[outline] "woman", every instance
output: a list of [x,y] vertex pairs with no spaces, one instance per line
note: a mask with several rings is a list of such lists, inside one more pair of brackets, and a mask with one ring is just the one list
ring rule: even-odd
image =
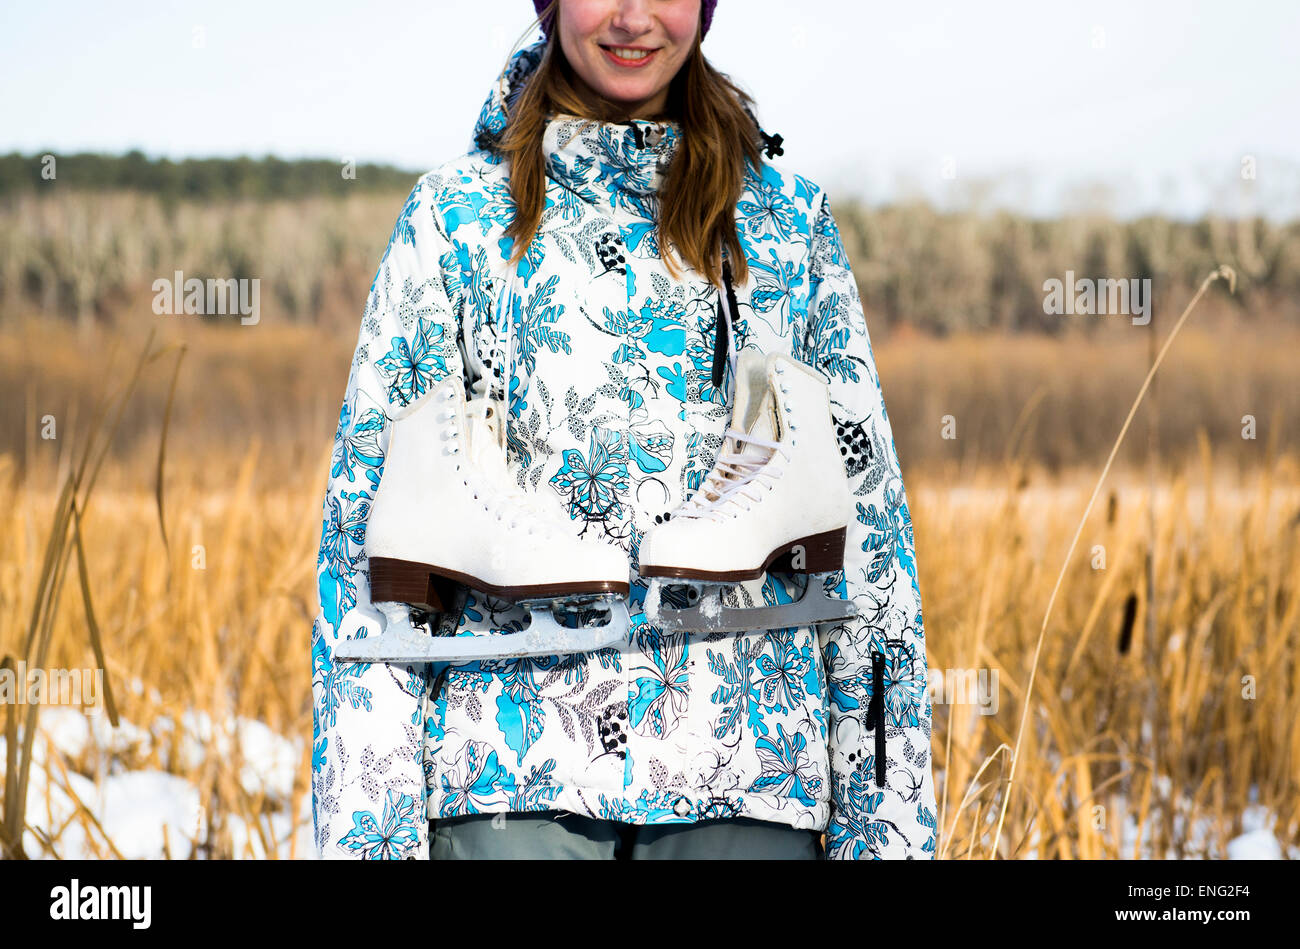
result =
[[[716,0],[538,0],[546,39],[514,54],[482,109],[470,152],[421,177],[402,210],[368,298],[335,442],[318,572],[321,609],[314,627],[314,811],[317,841],[323,856],[416,857],[431,852],[434,856],[814,857],[823,831],[828,858],[929,858],[936,842],[924,641],[910,518],[859,297],[826,195],[813,181],[772,164],[781,140],[759,130],[747,97],[708,65],[700,49]],[[631,627],[625,644],[586,655],[457,664],[433,675],[420,668],[331,662],[338,641],[375,633],[363,549],[367,513],[381,475],[392,417],[452,373],[475,395],[491,389],[508,397],[508,449],[522,486],[563,496],[578,530],[617,543],[632,560]],[[646,582],[635,574],[641,537],[699,487],[729,424],[732,375],[722,344],[781,352],[817,368],[829,383],[833,414],[856,503],[838,595],[852,599],[859,616],[822,632],[806,627],[713,636],[662,632],[644,617]],[[470,593],[459,632],[520,629],[525,609]],[[750,602],[776,601],[774,580],[767,576],[736,591]],[[735,292],[731,331],[719,324],[719,294]]]

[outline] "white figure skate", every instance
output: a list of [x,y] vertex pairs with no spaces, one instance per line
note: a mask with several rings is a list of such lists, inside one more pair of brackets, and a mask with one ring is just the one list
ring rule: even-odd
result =
[[[630,626],[627,607],[630,567],[626,552],[601,540],[580,537],[557,495],[524,491],[510,477],[506,462],[504,405],[489,397],[466,400],[460,377],[449,376],[424,400],[409,407],[395,420],[382,477],[367,525],[365,546],[369,559],[371,601],[386,620],[382,635],[338,643],[333,656],[344,661],[453,662],[591,652],[623,641]],[[531,621],[525,630],[509,634],[433,635],[411,623],[411,609],[442,615],[439,631],[455,633],[467,588],[527,606]],[[609,612],[604,625],[569,628],[557,623],[553,610],[568,608]]]
[[[651,580],[645,607],[647,619],[668,631],[730,632],[821,624],[850,618],[857,614],[851,602],[826,594],[829,576],[842,568],[848,523],[853,515],[853,501],[831,414],[827,384],[814,369],[784,354],[745,349],[738,355],[732,421],[714,466],[691,498],[645,534],[640,546],[640,575]],[[722,586],[759,578],[768,570],[808,575],[804,591],[796,602],[751,608],[725,606],[721,601]],[[667,588],[685,585],[686,608],[673,608],[663,602]]]

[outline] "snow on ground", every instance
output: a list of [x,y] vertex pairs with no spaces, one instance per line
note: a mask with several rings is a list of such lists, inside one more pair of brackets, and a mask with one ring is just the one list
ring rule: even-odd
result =
[[1262,829],[1242,834],[1227,844],[1228,859],[1235,860],[1282,860],[1281,846],[1275,836],[1269,830]]
[[[1172,823],[1174,838],[1183,841],[1185,852],[1205,855],[1210,859],[1283,859],[1283,850],[1276,833],[1277,819],[1266,807],[1250,803],[1241,814],[1242,833],[1228,842],[1225,849],[1219,846],[1214,833],[1216,822],[1212,815],[1202,815],[1189,823],[1185,815],[1195,811],[1191,801],[1180,795]],[[1139,843],[1136,818],[1130,814],[1126,817],[1122,834],[1122,851],[1126,856],[1138,852],[1143,859],[1163,858],[1173,856],[1153,853],[1154,846],[1152,842],[1153,822],[1149,821],[1143,828]],[[1300,846],[1289,849],[1289,859],[1300,859]]]
[[240,784],[250,794],[286,797],[292,792],[294,774],[302,758],[302,745],[277,735],[266,725],[256,720],[241,718],[227,721],[223,727],[217,729],[208,713],[190,710],[182,716],[179,738],[175,736],[176,726],[169,716],[161,716],[155,721],[151,734],[155,741],[171,740],[176,766],[185,771],[198,769],[210,754],[228,760],[237,754],[242,757]]
[[[114,730],[104,714],[87,715],[76,709],[51,707],[40,710],[27,792],[27,823],[55,841],[52,854],[31,829],[23,837],[27,855],[82,858],[118,854],[128,859],[187,858],[208,830],[199,789],[185,777],[138,763],[157,751],[179,771],[192,774],[214,756],[224,762],[238,761],[239,786],[252,798],[266,803],[256,824],[236,815],[224,816],[236,857],[314,857],[310,793],[301,795],[297,814],[292,813],[293,777],[303,761],[304,742],[284,738],[259,721],[234,717],[217,728],[206,713],[185,712],[179,725],[163,715],[146,731],[125,720]],[[5,769],[5,740],[0,736],[0,779]]]
[[[253,719],[233,718],[217,725],[207,713],[187,711],[178,722],[162,715],[146,730],[124,720],[114,730],[103,713],[87,715],[76,709],[52,707],[41,710],[27,796],[27,823],[57,840],[53,852],[63,859],[118,854],[126,858],[190,858],[194,839],[202,840],[207,824],[198,788],[184,777],[139,764],[154,754],[180,772],[195,773],[214,756],[227,764],[237,760],[239,785],[252,798],[265,800],[266,808],[255,824],[238,815],[224,816],[236,858],[313,857],[311,797],[302,793],[296,815],[292,803],[294,777],[303,760],[303,739],[290,740]],[[1184,814],[1196,813],[1189,800],[1178,796],[1173,831],[1189,853],[1204,853],[1212,859],[1283,859],[1276,816],[1259,804],[1249,804],[1241,816],[1242,833],[1220,849],[1214,842],[1214,819],[1207,814],[1189,822]],[[1121,835],[1123,855],[1155,859],[1151,822],[1142,828],[1141,841],[1135,817],[1127,813]],[[23,838],[28,856],[52,855],[30,829]],[[1166,778],[1157,781],[1157,791],[1167,799],[1173,790]],[[5,767],[5,740],[0,735],[0,779]],[[1037,839],[1033,839],[1023,857],[1037,858]],[[1300,860],[1300,847],[1290,847],[1285,856]]]
[[174,860],[191,857],[190,839],[199,837],[201,832],[199,791],[183,778],[158,771],[132,771],[108,777],[99,787],[93,800],[83,802],[97,815],[106,835],[126,859],[149,859],[168,853]]

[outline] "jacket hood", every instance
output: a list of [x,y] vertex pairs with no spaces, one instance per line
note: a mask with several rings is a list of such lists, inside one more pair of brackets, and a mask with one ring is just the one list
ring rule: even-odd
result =
[[[681,140],[682,130],[679,122],[638,119],[614,123],[602,123],[572,115],[555,114],[549,122],[542,142],[549,176],[582,199],[601,205],[617,218],[627,216],[641,220],[657,219],[657,194],[664,175]],[[500,157],[498,142],[507,125],[508,111],[544,57],[547,41],[543,39],[515,52],[491,88],[474,127],[472,148]],[[781,136],[769,136],[759,128],[760,146],[766,148],[769,158],[780,153]],[[748,105],[745,111],[758,123]]]

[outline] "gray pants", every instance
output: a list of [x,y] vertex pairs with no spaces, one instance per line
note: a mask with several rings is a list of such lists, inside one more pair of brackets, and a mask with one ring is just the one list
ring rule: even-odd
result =
[[477,859],[580,859],[631,860],[737,859],[816,860],[822,857],[819,831],[793,828],[787,825],[743,818],[720,819],[695,823],[639,826],[561,812],[478,815],[441,819],[431,823],[431,860]]

